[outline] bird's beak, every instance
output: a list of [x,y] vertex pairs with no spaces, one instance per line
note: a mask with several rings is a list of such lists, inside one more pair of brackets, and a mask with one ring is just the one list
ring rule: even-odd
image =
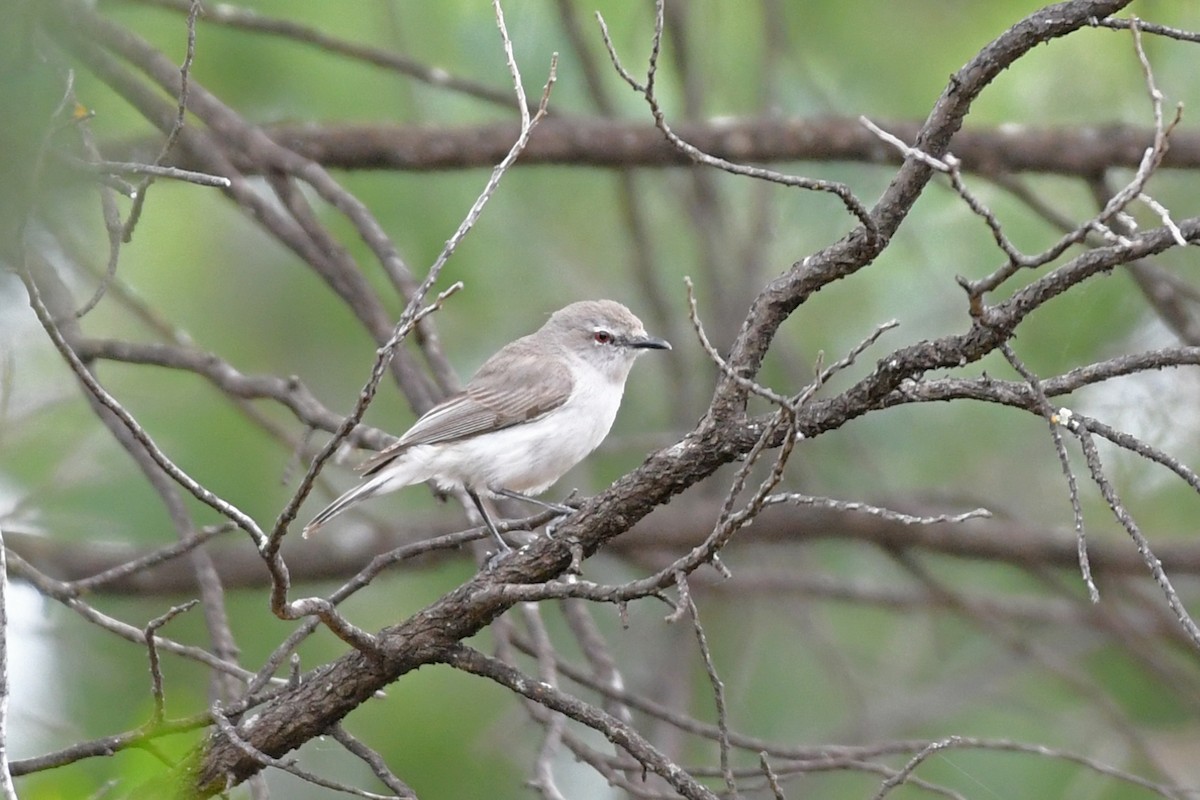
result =
[[664,339],[647,335],[630,337],[624,341],[626,347],[637,349],[650,349],[671,350],[672,348],[669,342]]

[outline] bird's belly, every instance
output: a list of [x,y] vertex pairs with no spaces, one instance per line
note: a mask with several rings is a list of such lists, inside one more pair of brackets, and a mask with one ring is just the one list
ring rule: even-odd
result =
[[475,490],[506,489],[527,494],[536,494],[545,490],[598,446],[611,427],[620,399],[618,394],[614,402],[593,396],[573,397],[561,407],[539,419],[450,444],[438,446],[439,452],[431,454],[433,479],[442,489],[469,488]]

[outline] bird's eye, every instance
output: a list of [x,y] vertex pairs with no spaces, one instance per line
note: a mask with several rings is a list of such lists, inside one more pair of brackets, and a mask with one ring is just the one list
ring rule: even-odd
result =
[[605,330],[598,330],[593,333],[593,340],[599,344],[610,344],[613,340],[613,334]]

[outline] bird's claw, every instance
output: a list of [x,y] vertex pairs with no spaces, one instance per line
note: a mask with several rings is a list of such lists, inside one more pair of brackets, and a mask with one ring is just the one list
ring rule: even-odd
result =
[[483,567],[483,571],[490,571],[496,568],[504,558],[504,557],[513,552],[513,548],[506,546],[506,549],[488,552],[485,556]]

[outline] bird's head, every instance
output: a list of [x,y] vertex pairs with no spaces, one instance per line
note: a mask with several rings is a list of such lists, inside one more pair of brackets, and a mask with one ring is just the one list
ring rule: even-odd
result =
[[671,350],[671,345],[665,340],[648,334],[640,320],[624,305],[610,300],[576,302],[554,313],[547,322],[540,333],[554,339],[566,352],[618,380],[623,381],[637,356],[648,349]]

